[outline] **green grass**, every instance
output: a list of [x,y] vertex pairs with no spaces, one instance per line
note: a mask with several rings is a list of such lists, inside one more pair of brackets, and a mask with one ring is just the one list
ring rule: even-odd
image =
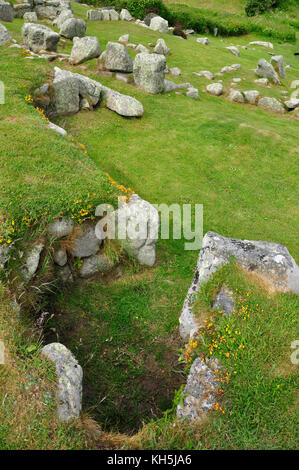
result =
[[41,345],[38,336],[33,334],[32,327],[20,320],[12,306],[12,300],[8,296],[2,284],[0,284],[0,340],[4,342],[5,350],[5,364],[0,364],[0,394],[1,408],[0,413],[1,417],[0,424],[0,450],[24,450],[33,449],[38,450],[49,449],[53,450],[82,449],[86,447],[84,433],[76,423],[61,424],[56,416],[56,408],[57,404],[55,399],[56,379],[54,367],[39,356]]
[[[251,106],[231,103],[224,97],[216,98],[202,92],[209,81],[191,74],[202,70],[219,71],[223,66],[238,62],[242,65],[242,71],[221,77],[227,91],[232,77],[242,77],[240,89],[257,89],[265,96],[281,97],[280,90],[291,90],[291,84],[298,76],[298,59],[293,56],[297,46],[274,41],[274,54],[282,54],[292,66],[281,86],[262,87],[254,84],[254,69],[260,57],[271,58],[263,48],[241,50],[241,57],[237,58],[224,48],[230,44],[243,45],[263,37],[256,34],[234,38],[212,38],[209,47],[199,45],[194,38],[183,41],[171,35],[162,35],[125,22],[88,22],[87,35],[98,36],[103,51],[108,41],[116,41],[121,34],[130,33],[130,41],[146,45],[163,36],[172,53],[167,62],[169,67],[180,66],[183,76],[172,79],[179,83],[188,81],[199,89],[200,100],[196,101],[174,94],[152,95],[96,72],[96,59],[75,68],[59,62],[52,64],[36,59],[25,59],[18,50],[1,47],[1,70],[6,87],[7,104],[0,107],[1,153],[0,196],[0,216],[6,217],[3,232],[5,236],[29,236],[22,217],[27,216],[37,228],[60,213],[71,214],[75,200],[85,201],[88,193],[94,194],[93,205],[107,199],[110,187],[102,172],[108,172],[118,183],[131,188],[151,203],[200,203],[204,205],[204,231],[211,230],[237,238],[260,239],[284,243],[298,262],[298,239],[295,227],[299,219],[298,202],[298,158],[296,128],[298,122],[288,115],[281,117]],[[84,407],[104,428],[131,432],[141,425],[142,417],[148,423],[134,439],[141,448],[295,448],[295,441],[291,434],[295,420],[291,406],[294,395],[293,370],[283,379],[272,379],[262,353],[273,345],[277,365],[295,337],[296,298],[286,295],[269,299],[262,293],[253,293],[252,299],[260,297],[264,312],[254,308],[242,335],[256,346],[247,357],[240,359],[240,374],[233,377],[221,405],[228,411],[223,415],[213,414],[207,427],[194,429],[182,424],[174,426],[174,418],[160,418],[185,376],[172,372],[181,345],[178,341],[178,319],[184,298],[192,278],[198,253],[183,251],[183,241],[159,241],[157,248],[157,265],[150,270],[130,265],[116,269],[107,280],[99,278],[76,285],[71,291],[63,293],[49,304],[55,314],[51,325],[57,332],[47,339],[59,339],[73,351],[84,369],[85,387]],[[55,120],[70,133],[66,139],[47,129],[45,120],[23,99],[34,87],[44,82],[54,65],[87,75],[114,89],[138,98],[146,110],[142,120],[126,120],[104,108]],[[159,399],[146,383],[154,370],[156,384],[161,385],[161,375],[155,372],[163,368],[168,388]],[[273,393],[280,382],[283,386],[281,398],[275,397],[275,429],[269,430]],[[22,19],[6,25],[19,40]],[[245,280],[231,275],[232,288],[248,289]],[[82,5],[72,4],[76,16],[85,17],[86,9]],[[255,392],[246,396],[246,369]],[[11,233],[11,220],[16,221],[16,233]],[[261,333],[259,338],[253,334],[258,325]],[[290,402],[290,411],[285,409],[285,398]],[[284,439],[281,429],[284,425],[288,431]],[[251,409],[246,423],[247,401]],[[280,316],[281,310],[290,312],[288,316]],[[71,44],[69,40],[64,51],[70,51]],[[78,142],[87,149],[85,154]]]

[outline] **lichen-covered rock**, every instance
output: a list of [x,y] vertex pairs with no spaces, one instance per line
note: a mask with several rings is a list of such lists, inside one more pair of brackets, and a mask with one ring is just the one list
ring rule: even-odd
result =
[[149,53],[149,49],[143,45],[142,44],[138,44],[135,50],[138,52],[143,53],[141,52]]
[[122,116],[127,117],[142,117],[144,112],[143,106],[139,101],[132,97],[125,95],[119,93],[106,87],[103,87],[103,96],[106,101],[106,107],[111,110]]
[[0,23],[0,45],[3,45],[10,41],[11,37],[10,34],[5,26]]
[[251,104],[254,105],[256,104],[260,96],[260,93],[256,90],[246,90],[248,91],[244,91],[244,93],[245,101],[246,101]]
[[82,384],[83,372],[81,367],[70,351],[61,343],[50,343],[42,348],[41,353],[42,355],[55,364],[56,372],[58,379],[57,400],[58,398],[58,416],[60,420],[67,421],[70,419],[79,417],[82,406]]
[[23,4],[17,4],[13,5],[14,13],[14,17],[17,18],[23,18],[25,13],[27,12],[31,12],[32,8],[31,4],[29,3],[25,3]]
[[284,61],[283,56],[279,55],[280,56],[272,56],[270,61],[275,70],[279,75],[281,78],[285,78],[286,76],[285,68],[284,65]]
[[99,272],[104,273],[108,271],[112,268],[113,264],[111,260],[107,257],[107,255],[101,253],[89,257],[85,259],[79,271],[79,276],[83,278],[87,278]]
[[154,53],[158,54],[162,54],[165,56],[171,55],[170,54],[170,50],[167,46],[164,40],[164,39],[159,38],[161,39],[158,39],[156,45],[154,49]]
[[206,90],[212,95],[217,96],[221,96],[219,95],[223,94],[223,85],[220,83],[212,83],[214,84],[207,85]]
[[14,10],[10,3],[8,2],[0,2],[0,20],[3,21],[8,22],[12,22],[14,18]]
[[233,292],[228,289],[224,286],[223,286],[217,294],[212,306],[214,310],[218,310],[223,312],[224,315],[230,315],[235,309],[235,303],[234,299]]
[[270,97],[264,97],[258,100],[258,106],[263,108],[269,111],[273,111],[273,112],[281,114],[285,113],[285,109],[281,103],[276,98]]
[[79,93],[80,89],[78,80],[74,74],[66,70],[62,70],[57,67],[54,68],[55,74],[53,82],[54,91],[54,95],[52,99],[52,110],[51,112],[53,116],[57,116],[70,115],[77,113],[79,110]]
[[101,52],[99,42],[97,37],[86,36],[82,38],[74,37],[73,40],[73,46],[69,60],[71,64],[76,65],[84,62],[91,59],[99,57]]
[[104,63],[106,69],[113,71],[123,72],[130,73],[133,71],[133,64],[132,60],[127,51],[126,47],[122,44],[112,42],[108,42],[105,52]]
[[202,243],[202,248],[199,255],[195,275],[187,294],[184,304],[180,319],[180,334],[185,339],[189,339],[197,332],[199,325],[194,315],[192,306],[196,298],[197,293],[203,283],[207,282],[211,274],[215,272],[221,265],[229,263],[231,258],[234,257],[238,265],[250,273],[255,273],[257,279],[274,291],[299,293],[299,268],[285,246],[277,243],[261,241],[251,241],[228,238],[212,232],[207,232]]
[[29,282],[34,276],[38,268],[42,251],[44,247],[44,243],[38,243],[31,249],[28,255],[27,254],[26,264],[21,267],[21,273],[23,278],[25,282]]
[[299,106],[299,99],[297,98],[292,98],[289,100],[285,101],[285,103],[284,103],[288,110],[292,110],[298,108]]
[[278,85],[280,85],[280,81],[278,75],[271,64],[264,59],[263,58],[259,60],[257,70],[256,68],[255,72],[257,76],[266,78],[270,80],[274,83]]
[[[155,244],[158,240],[159,226],[159,215],[157,209],[148,202],[140,198],[137,194],[133,194],[128,203],[124,202],[116,211],[109,215],[108,220],[111,220],[111,225],[115,227],[115,236],[119,243],[127,252],[130,255],[137,259],[140,264],[144,265],[153,266],[155,262]],[[96,231],[101,237],[102,229],[102,224],[107,222],[104,218],[104,221],[100,221],[96,227]],[[97,209],[96,215],[102,215]]]
[[113,9],[110,9],[109,12],[109,17],[110,21],[118,21],[119,19],[119,15],[117,11]]
[[67,263],[67,255],[66,250],[62,248],[57,248],[59,249],[55,249],[54,256],[53,258],[55,263],[56,264],[61,267],[64,267]]
[[241,64],[233,64],[230,66],[226,66],[221,69],[221,73],[224,73],[236,71],[241,69]]
[[173,82],[168,80],[164,80],[164,91],[167,92],[175,91],[177,88],[177,84],[176,84]]
[[69,18],[65,20],[60,28],[60,32],[59,30],[60,35],[68,39],[72,39],[75,37],[80,37],[78,38],[85,36],[86,28],[86,24],[84,20],[77,18]]
[[209,45],[210,42],[208,38],[206,37],[202,37],[204,38],[197,38],[196,41],[197,42],[204,45]]
[[177,407],[177,418],[180,420],[185,420],[188,422],[194,422],[202,419],[207,412],[212,410],[216,402],[215,396],[218,386],[217,378],[213,370],[207,366],[207,364],[199,358],[196,358],[192,365],[188,376],[187,383],[182,393],[183,397],[183,403],[179,403]]
[[71,18],[74,18],[74,16],[73,12],[69,9],[63,9],[57,17],[53,22],[53,25],[56,25],[58,29],[60,29],[65,21]]
[[102,243],[102,240],[97,237],[95,230],[95,226],[91,225],[85,225],[87,226],[82,226],[80,231],[75,238],[71,250],[73,256],[79,258],[83,258],[91,256],[97,254],[99,250]]
[[242,93],[238,90],[230,89],[228,99],[233,102],[242,103],[244,103],[244,97]]
[[159,16],[155,16],[151,19],[150,24],[150,29],[155,30],[153,31],[158,31],[161,33],[168,33],[168,21]]
[[130,38],[129,34],[125,34],[121,36],[120,36],[118,40],[119,42],[124,43],[128,43],[130,39]]
[[59,34],[51,30],[50,28],[43,25],[31,23],[25,23],[22,28],[22,37],[24,42],[33,52],[37,52],[41,50],[54,51],[55,53],[60,38]]
[[133,19],[132,15],[130,13],[127,9],[122,9],[120,13],[120,20],[127,21],[132,21]]
[[274,49],[273,44],[271,42],[259,41],[253,41],[248,44],[254,46],[256,46],[254,45],[266,47],[267,48]]
[[23,17],[24,21],[25,22],[34,23],[38,21],[38,20],[37,16],[35,12],[26,12]]
[[73,230],[74,226],[74,223],[72,219],[69,219],[65,217],[61,217],[53,222],[48,226],[48,234],[58,240],[59,239],[67,236],[71,234]]
[[190,98],[197,99],[198,99],[199,96],[198,89],[197,89],[193,87],[189,87],[186,93],[186,96]]
[[0,246],[0,269],[4,269],[6,263],[9,261],[10,257],[10,247],[8,246]]
[[135,84],[140,88],[150,93],[154,94],[161,93],[164,89],[165,70],[166,66],[166,58],[162,55],[158,54],[138,53],[135,58],[133,68],[134,78]]
[[102,11],[101,9],[102,16],[102,20],[104,21],[108,21],[110,20],[110,16],[109,11],[108,9],[103,9]]
[[240,57],[240,52],[238,48],[234,46],[229,46],[227,47],[226,48],[226,49],[233,53],[235,56]]
[[93,21],[98,21],[102,20],[103,16],[101,11],[97,10],[88,10],[86,16],[88,20]]

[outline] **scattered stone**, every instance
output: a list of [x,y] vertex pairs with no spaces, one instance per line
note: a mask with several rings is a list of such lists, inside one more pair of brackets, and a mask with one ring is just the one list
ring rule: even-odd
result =
[[115,91],[105,87],[103,87],[103,95],[106,102],[106,107],[111,110],[122,116],[127,117],[142,117],[144,113],[144,110],[142,105],[139,101],[132,97],[125,95],[119,93]]
[[69,18],[65,20],[60,28],[60,32],[59,30],[60,35],[68,39],[72,39],[75,37],[80,37],[78,38],[85,36],[86,28],[86,24],[84,20],[83,19],[75,18]]
[[240,78],[234,78],[231,80],[235,83],[238,83],[242,81],[242,79]]
[[136,49],[137,45],[133,43],[129,43],[128,42],[127,47],[131,48]]
[[116,72],[115,77],[116,79],[125,83],[134,83],[134,81],[132,77],[127,74],[117,73]]
[[213,303],[212,309],[221,311],[226,315],[230,315],[235,309],[235,304],[234,299],[233,292],[229,290],[224,286],[223,286],[218,293]]
[[55,250],[53,260],[54,258],[54,262],[61,267],[64,267],[67,263],[67,255],[66,250],[65,250],[61,248]]
[[265,97],[258,100],[258,106],[263,108],[267,110],[282,114],[285,113],[285,109],[281,103],[275,98],[271,97]]
[[227,47],[226,48],[226,49],[232,52],[235,56],[240,57],[240,52],[238,48],[234,46],[229,46]]
[[260,97],[260,93],[256,90],[247,90],[249,91],[244,91],[244,94],[245,100],[249,103],[253,105],[255,105]]
[[0,23],[0,45],[3,45],[10,41],[11,37],[10,34],[5,26]]
[[159,16],[156,16],[152,18],[150,22],[150,29],[155,30],[153,31],[158,31],[161,33],[168,33],[168,21]]
[[195,72],[193,73],[199,77],[203,77],[208,79],[209,80],[213,80],[214,78],[214,74],[209,71],[201,71],[198,73]]
[[257,41],[253,41],[248,44],[250,45],[255,45],[262,46],[267,48],[274,49],[273,44],[271,42]]
[[158,39],[156,45],[154,49],[154,53],[158,54],[162,54],[165,56],[171,55],[170,54],[170,50],[167,46],[164,40],[165,39]]
[[98,10],[88,10],[86,16],[87,19],[91,21],[101,21],[103,17],[102,12]]
[[206,37],[202,38],[197,38],[196,41],[197,42],[204,45],[209,45],[210,42],[208,38]]
[[284,103],[288,110],[292,110],[298,107],[299,107],[299,99],[294,98],[290,98],[292,99],[285,101],[285,103]]
[[102,20],[105,21],[109,21],[110,19],[110,15],[109,10],[105,9],[103,9],[102,11],[101,9],[102,16]]
[[173,91],[177,89],[177,85],[173,82],[168,80],[164,80],[164,90],[165,92],[169,92]]
[[258,84],[267,85],[269,84],[269,80],[266,78],[262,78],[258,79],[255,79],[254,82]]
[[192,35],[196,34],[194,33],[196,32],[192,29],[187,29],[185,32],[185,33],[187,36]]
[[118,21],[119,19],[119,15],[117,11],[113,9],[112,9],[110,10],[109,11],[109,17],[111,21]]
[[57,240],[70,235],[73,231],[74,227],[74,223],[72,219],[69,219],[65,217],[61,217],[53,222],[48,226],[48,231],[49,235],[53,237]]
[[38,21],[38,20],[37,16],[35,12],[25,12],[23,17],[24,21],[30,23],[34,23]]
[[82,38],[76,37],[73,38],[73,46],[69,60],[71,64],[76,65],[80,64],[88,60],[99,57],[101,52],[99,42],[97,37],[86,36]]
[[133,71],[133,64],[132,60],[127,51],[126,47],[122,44],[112,42],[108,42],[105,52],[104,62],[105,68],[111,71],[125,72],[130,73]]
[[61,11],[61,12],[55,19],[53,22],[53,25],[57,26],[58,29],[60,29],[65,21],[71,18],[74,18],[74,16],[73,12],[69,9],[65,9]]
[[121,207],[112,214],[111,217],[116,226],[116,230],[118,230],[118,223],[120,219],[122,223],[124,223],[127,229],[127,238],[118,240],[121,246],[126,250],[128,254],[136,258],[140,264],[144,265],[153,266],[155,262],[155,244],[158,240],[159,226],[159,214],[155,207],[148,202],[140,198],[137,194],[133,194],[128,203],[124,203]]
[[133,68],[134,78],[135,84],[140,88],[150,93],[155,94],[160,93],[164,91],[164,79],[166,64],[166,58],[162,55],[158,54],[138,53],[135,58]]
[[120,13],[120,20],[125,21],[132,21],[133,19],[132,15],[130,13],[127,9],[122,9]]
[[255,241],[241,240],[224,237],[216,233],[211,232],[207,232],[203,239],[202,246],[198,259],[196,271],[192,282],[186,297],[180,319],[180,333],[183,339],[189,339],[197,332],[199,325],[193,313],[192,305],[196,299],[196,295],[203,283],[207,282],[211,274],[215,272],[220,266],[230,262],[231,257],[234,257],[238,265],[250,273],[254,273],[257,279],[260,279],[261,283],[271,289],[280,292],[290,292],[299,293],[299,268],[285,246],[277,243],[261,241]]
[[207,85],[206,89],[211,95],[218,96],[219,96],[224,93],[222,92],[224,91],[223,86],[221,83],[212,83],[214,84]]
[[128,43],[130,38],[129,34],[125,34],[121,36],[120,36],[118,40],[119,42],[124,43]]
[[199,96],[198,89],[194,88],[195,87],[191,87],[187,89],[186,95],[187,97],[195,99],[198,99]]
[[237,91],[239,90],[230,89],[228,99],[233,102],[242,103],[244,103],[244,97],[242,93],[243,92]]
[[79,258],[83,258],[91,256],[96,254],[99,250],[102,243],[102,240],[98,238],[95,231],[95,227],[91,225],[81,226],[81,232],[75,238],[72,246],[71,251],[74,257]]
[[48,125],[48,127],[58,133],[63,136],[66,136],[67,134],[67,132],[61,127],[51,122],[49,122]]
[[0,2],[0,20],[3,21],[8,22],[12,22],[14,18],[14,10],[10,3],[8,2]]
[[66,284],[72,284],[74,281],[73,275],[71,270],[69,266],[67,265],[63,267],[58,269],[58,277],[61,283]]
[[144,24],[149,27],[150,27],[151,20],[155,17],[158,16],[156,13],[150,13],[146,15],[144,19]]
[[56,51],[58,43],[60,39],[59,34],[53,31],[49,28],[43,25],[31,23],[25,23],[22,28],[22,37],[24,42],[29,49],[35,52],[43,49],[49,51]]
[[180,420],[184,420],[188,422],[192,422],[203,419],[204,415],[209,411],[213,409],[216,402],[215,394],[218,388],[218,384],[216,376],[212,369],[208,367],[206,363],[199,358],[196,358],[192,365],[188,376],[187,383],[182,393],[183,403],[179,403],[177,407],[177,418]]
[[70,351],[61,343],[50,343],[42,348],[41,353],[42,355],[55,364],[58,381],[57,397],[58,399],[58,416],[60,420],[67,421],[72,418],[77,418],[80,414],[82,406],[82,383],[83,373],[82,369]]
[[136,50],[138,52],[143,53],[141,52],[149,53],[149,49],[143,45],[142,44],[138,44],[140,45],[137,45]]
[[99,272],[103,273],[107,272],[112,268],[113,264],[108,258],[107,255],[103,254],[98,254],[96,255],[95,255],[85,259],[79,271],[79,276],[82,278],[87,278]]
[[192,84],[191,84],[188,82],[180,84],[177,85],[177,87],[178,89],[193,88]]
[[17,4],[13,5],[14,13],[14,17],[17,18],[23,18],[26,11],[27,12],[31,12],[32,8],[30,3],[26,3],[22,4]]
[[181,74],[181,70],[177,67],[173,67],[174,68],[170,68],[168,71],[171,75],[176,76],[180,76]]
[[25,282],[29,282],[34,276],[38,268],[42,251],[44,247],[44,243],[37,243],[31,250],[28,255],[26,260],[26,264],[21,267],[21,273],[23,278]]
[[4,269],[6,263],[9,261],[10,257],[10,252],[11,248],[8,246],[0,246],[0,269]]
[[280,85],[280,81],[279,78],[272,65],[264,59],[260,59],[258,63],[258,66],[254,73],[260,77],[262,77],[267,78],[275,83],[275,84]]
[[281,56],[275,56],[271,57],[271,64],[275,70],[279,75],[281,78],[285,78],[286,76],[285,68],[284,65],[284,61],[283,56],[279,55]]
[[221,69],[221,73],[231,72],[242,69],[240,64],[233,64],[230,66],[226,66]]

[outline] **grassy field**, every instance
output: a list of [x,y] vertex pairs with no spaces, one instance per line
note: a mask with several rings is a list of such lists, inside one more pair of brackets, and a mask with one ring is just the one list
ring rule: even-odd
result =
[[[251,41],[263,38],[253,34],[236,38],[212,38],[208,47],[197,44],[194,38],[183,41],[171,35],[162,35],[125,22],[88,22],[87,35],[98,36],[103,51],[108,41],[116,41],[121,34],[130,33],[130,41],[146,45],[163,36],[172,53],[167,62],[169,67],[178,66],[183,76],[172,79],[180,83],[189,81],[199,89],[199,101],[175,94],[149,95],[131,86],[97,73],[95,59],[77,68],[55,61],[57,66],[87,75],[114,89],[138,98],[146,110],[142,120],[126,120],[106,109],[100,108],[94,112],[57,119],[56,123],[65,127],[70,137],[62,138],[47,128],[47,123],[25,99],[37,85],[44,82],[53,65],[39,59],[27,60],[19,50],[2,46],[0,68],[6,87],[6,104],[0,107],[1,154],[0,199],[3,239],[28,235],[26,215],[34,229],[61,213],[70,214],[76,200],[85,200],[90,192],[93,204],[113,201],[110,184],[103,173],[108,172],[118,183],[131,188],[151,203],[200,203],[204,205],[204,231],[212,230],[227,236],[274,241],[285,244],[298,263],[299,253],[297,228],[299,218],[298,201],[298,167],[297,120],[289,116],[278,116],[252,106],[230,103],[225,96],[216,98],[202,92],[209,81],[191,74],[205,69],[218,73],[223,66],[240,62],[242,71],[221,77],[227,91],[234,76],[242,78],[240,90],[258,89],[263,96],[281,97],[281,90],[291,91],[291,84],[298,76],[299,65],[296,45],[274,42],[274,53],[282,55],[292,66],[281,86],[268,88],[254,84],[254,70],[260,57],[270,58],[265,48],[241,50],[241,57],[237,58],[224,48],[229,45],[246,45]],[[185,380],[186,372],[177,361],[183,346],[178,337],[178,320],[184,297],[191,281],[198,253],[183,251],[183,241],[171,240],[158,242],[157,265],[150,269],[139,268],[131,262],[114,270],[108,279],[99,278],[74,285],[71,291],[62,292],[51,303],[54,315],[46,340],[60,340],[73,351],[84,369],[84,411],[97,420],[106,431],[139,432],[129,440],[119,438],[118,446],[146,448],[294,448],[298,438],[294,433],[297,417],[295,407],[295,369],[288,364],[290,342],[296,338],[298,302],[294,296],[268,296],[238,274],[227,272],[227,281],[233,289],[239,288],[241,298],[251,291],[249,319],[236,318],[234,327],[241,331],[248,352],[238,358],[238,374],[232,377],[219,401],[226,414],[214,412],[205,427],[194,428],[175,423],[173,416],[161,417],[175,396],[175,392]],[[19,41],[22,19],[6,25]],[[86,10],[82,5],[72,4],[76,16],[85,17]],[[83,446],[80,435],[68,444],[62,439],[61,446]],[[208,312],[209,289],[221,282],[215,279],[203,295]],[[39,446],[47,447],[51,443],[41,439]],[[224,365],[228,370],[235,365],[227,360]],[[226,327],[217,319],[218,331]],[[18,447],[19,439],[12,435],[11,439]],[[72,48],[69,41],[63,52]]]

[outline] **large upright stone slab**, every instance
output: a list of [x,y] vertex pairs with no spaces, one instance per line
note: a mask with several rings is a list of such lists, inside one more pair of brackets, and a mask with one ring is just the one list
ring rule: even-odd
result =
[[22,35],[24,43],[28,46],[31,51],[37,52],[40,50],[56,51],[58,43],[60,39],[59,34],[53,31],[46,26],[38,24],[30,23],[25,23],[22,28]]
[[141,53],[136,55],[133,68],[134,78],[135,84],[140,88],[150,93],[155,94],[163,92],[165,85],[164,81],[165,77],[166,61],[165,56],[158,54]]
[[10,34],[6,27],[0,23],[0,45],[3,45],[10,41]]
[[153,31],[158,31],[161,33],[168,33],[168,21],[159,16],[156,16],[152,18],[150,24],[150,29],[155,30]]
[[82,406],[82,384],[83,372],[81,367],[70,351],[61,343],[50,343],[42,348],[41,353],[42,355],[55,364],[56,372],[58,379],[57,397],[58,401],[58,416],[61,421],[67,421],[73,418],[78,418],[80,414]]
[[73,46],[69,60],[71,64],[76,65],[91,59],[99,57],[101,52],[99,42],[97,37],[86,36],[82,38],[74,37],[73,42]]
[[125,45],[117,43],[112,42],[108,42],[105,52],[104,61],[105,68],[112,71],[131,73],[133,70],[133,63],[131,58],[125,46]]
[[200,288],[219,267],[230,262],[232,256],[238,265],[250,273],[254,273],[257,279],[258,279],[271,290],[281,292],[290,292],[299,293],[299,267],[284,245],[277,243],[262,241],[252,241],[229,238],[225,237],[213,232],[207,232],[204,237],[201,250],[198,259],[194,278],[188,291],[183,307],[180,319],[180,335],[186,340],[193,336],[197,331],[199,326],[193,311],[193,304],[196,299],[196,295]]
[[10,3],[6,2],[0,2],[0,21],[11,22],[13,21],[14,17],[14,10]]

